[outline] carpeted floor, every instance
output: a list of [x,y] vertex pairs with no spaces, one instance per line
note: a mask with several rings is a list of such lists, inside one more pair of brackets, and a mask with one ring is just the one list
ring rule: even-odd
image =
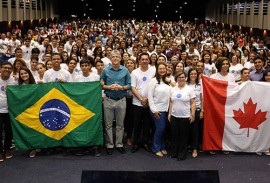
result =
[[232,153],[228,155],[221,154],[211,155],[207,153],[200,153],[197,158],[192,158],[190,153],[186,161],[177,161],[168,157],[161,158],[142,149],[133,154],[130,147],[126,147],[127,153],[125,154],[121,154],[115,150],[111,156],[106,154],[104,149],[101,150],[102,154],[100,157],[95,157],[91,155],[79,156],[69,155],[71,156],[62,156],[62,154],[54,154],[47,156],[38,156],[35,158],[28,158],[25,151],[14,151],[14,158],[6,160],[2,163],[0,163],[0,182],[3,183],[59,183],[77,183],[81,182],[81,175],[83,170],[97,170],[120,171],[170,171],[193,170],[218,170],[221,183],[265,183],[270,182],[270,157],[265,155],[259,156],[255,154],[238,154]]

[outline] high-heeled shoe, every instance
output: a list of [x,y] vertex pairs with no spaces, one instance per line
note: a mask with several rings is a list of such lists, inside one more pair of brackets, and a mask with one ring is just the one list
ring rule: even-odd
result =
[[161,151],[163,155],[167,155],[168,154],[166,150],[163,150]]
[[198,151],[197,150],[193,150],[192,155],[193,158],[196,158],[198,155]]

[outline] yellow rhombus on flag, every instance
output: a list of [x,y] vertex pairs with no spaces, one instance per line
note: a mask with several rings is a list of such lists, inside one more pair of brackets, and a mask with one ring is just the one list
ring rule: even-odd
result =
[[45,95],[33,105],[17,116],[15,119],[21,123],[47,136],[57,140],[61,139],[70,132],[76,128],[95,115],[95,114],[79,104],[71,99],[63,93],[57,89],[53,88]]

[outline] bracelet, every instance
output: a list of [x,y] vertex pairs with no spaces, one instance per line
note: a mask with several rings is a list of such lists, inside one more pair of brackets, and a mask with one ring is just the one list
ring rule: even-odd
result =
[[122,86],[122,90],[124,90],[124,86]]

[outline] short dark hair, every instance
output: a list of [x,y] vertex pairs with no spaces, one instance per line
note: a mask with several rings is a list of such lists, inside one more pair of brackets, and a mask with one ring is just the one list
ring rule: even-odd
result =
[[0,66],[1,68],[5,65],[10,65],[13,69],[13,65],[9,62],[2,62]]
[[91,64],[89,60],[88,59],[84,59],[80,61],[80,66],[83,64],[89,64],[87,65],[91,66]]
[[254,57],[253,62],[258,59],[262,61],[264,65],[265,61],[266,60],[262,59],[264,58],[259,55],[258,55]]
[[31,54],[40,54],[40,50],[38,48],[34,48],[31,50]]
[[150,61],[150,59],[149,54],[147,52],[143,52],[139,55],[138,60],[140,60],[143,55],[146,55]]
[[241,71],[241,76],[245,70],[251,71],[247,68],[243,68]]
[[177,80],[177,79],[180,75],[184,75],[186,79],[187,76],[185,72],[180,72],[175,74],[175,78],[174,78],[176,82]]

